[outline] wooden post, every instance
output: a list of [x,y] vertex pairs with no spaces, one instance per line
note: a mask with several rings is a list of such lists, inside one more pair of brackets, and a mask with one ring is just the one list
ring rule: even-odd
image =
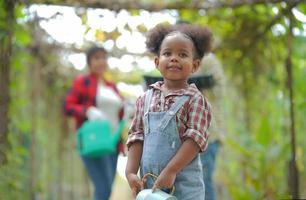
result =
[[288,42],[288,56],[286,62],[287,79],[287,83],[286,85],[288,89],[289,93],[290,109],[290,127],[291,149],[291,159],[289,162],[289,176],[288,178],[289,190],[293,199],[298,199],[299,197],[299,182],[298,171],[296,163],[296,147],[295,126],[294,104],[293,78],[292,69],[292,41],[294,37],[292,32],[293,28],[293,20],[292,7],[288,6],[290,10],[289,13]]
[[40,79],[39,65],[40,64],[36,63],[31,67],[30,66],[29,75],[29,80],[31,80],[36,84],[32,84],[31,91],[30,90],[31,102],[31,132],[30,139],[31,137],[30,154],[30,185],[29,183],[30,189],[30,199],[35,200],[36,198],[36,192],[38,177],[39,177],[38,170],[38,162],[39,164],[38,155],[38,141],[37,134],[38,132],[39,114],[38,115],[39,110],[38,106],[40,95],[41,77]]
[[9,130],[8,128],[9,122],[9,118],[8,114],[10,98],[9,92],[10,76],[11,55],[12,51],[12,38],[15,21],[14,12],[15,4],[14,0],[4,1],[3,5],[4,5],[5,14],[4,20],[5,28],[1,31],[5,32],[0,38],[0,165],[7,163],[6,151],[9,147],[8,140],[8,134]]

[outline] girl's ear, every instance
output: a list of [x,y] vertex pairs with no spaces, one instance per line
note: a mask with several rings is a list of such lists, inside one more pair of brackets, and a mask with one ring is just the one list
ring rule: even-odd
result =
[[192,73],[193,73],[197,71],[200,65],[201,60],[199,59],[195,59],[193,60]]
[[154,59],[155,66],[158,70],[159,68],[159,58],[156,56]]

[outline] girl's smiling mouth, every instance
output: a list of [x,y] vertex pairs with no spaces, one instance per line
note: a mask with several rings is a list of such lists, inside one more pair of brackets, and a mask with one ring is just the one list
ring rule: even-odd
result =
[[166,67],[169,71],[170,70],[176,71],[181,70],[181,67],[177,65],[170,65]]

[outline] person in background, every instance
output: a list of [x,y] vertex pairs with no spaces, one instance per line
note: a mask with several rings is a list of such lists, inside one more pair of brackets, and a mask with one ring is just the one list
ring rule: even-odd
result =
[[[187,80],[199,67],[202,57],[211,50],[212,35],[209,29],[194,25],[186,24],[187,25],[173,26],[159,25],[154,28],[148,33],[146,45],[149,50],[156,55],[154,60],[156,67],[160,72],[163,77],[163,81],[159,81],[151,85],[149,89],[141,96],[136,100],[136,111],[129,132],[127,144],[129,149],[126,170],[126,176],[134,197],[145,187],[152,188],[153,192],[158,188],[161,189],[171,188],[174,184],[175,188],[174,195],[179,200],[204,200],[205,190],[203,179],[202,167],[199,153],[206,149],[208,137],[208,129],[210,125],[211,117],[210,105],[205,97],[201,93],[194,84],[188,84]],[[154,182],[147,179],[140,179],[137,175],[139,167],[142,178],[148,173],[157,174],[157,178]]]
[[224,96],[225,78],[223,68],[221,64],[214,54],[210,53],[205,56],[204,57],[198,71],[193,75],[211,75],[213,79],[212,87],[208,87],[202,90],[202,92],[209,100],[212,106],[212,112],[214,113],[214,117],[211,123],[210,131],[211,135],[208,146],[205,152],[201,154],[201,159],[203,167],[203,171],[205,186],[205,200],[215,200],[216,198],[214,183],[213,178],[215,167],[216,156],[222,140],[226,131],[225,129],[223,108],[224,108],[223,104]]
[[[107,58],[107,52],[103,47],[93,46],[88,51],[86,56],[89,73],[84,75],[80,75],[75,78],[72,86],[65,98],[63,108],[66,115],[74,117],[76,122],[76,129],[80,128],[83,123],[88,120],[108,119],[111,124],[112,131],[116,130],[120,120],[123,116],[123,100],[118,91],[115,84],[105,79],[105,73],[108,69]],[[101,156],[97,158],[93,158],[82,156],[81,157],[87,171],[94,185],[94,195],[96,200],[107,200],[111,197],[112,186],[116,172],[118,153],[123,152],[124,144],[119,141],[118,150],[115,154]]]

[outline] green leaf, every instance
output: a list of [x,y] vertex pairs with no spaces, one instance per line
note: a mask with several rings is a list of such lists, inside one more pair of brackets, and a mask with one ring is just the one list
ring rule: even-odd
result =
[[15,33],[15,37],[17,44],[23,45],[23,46],[27,45],[31,42],[31,38],[29,32],[25,29],[22,27],[17,27]]

